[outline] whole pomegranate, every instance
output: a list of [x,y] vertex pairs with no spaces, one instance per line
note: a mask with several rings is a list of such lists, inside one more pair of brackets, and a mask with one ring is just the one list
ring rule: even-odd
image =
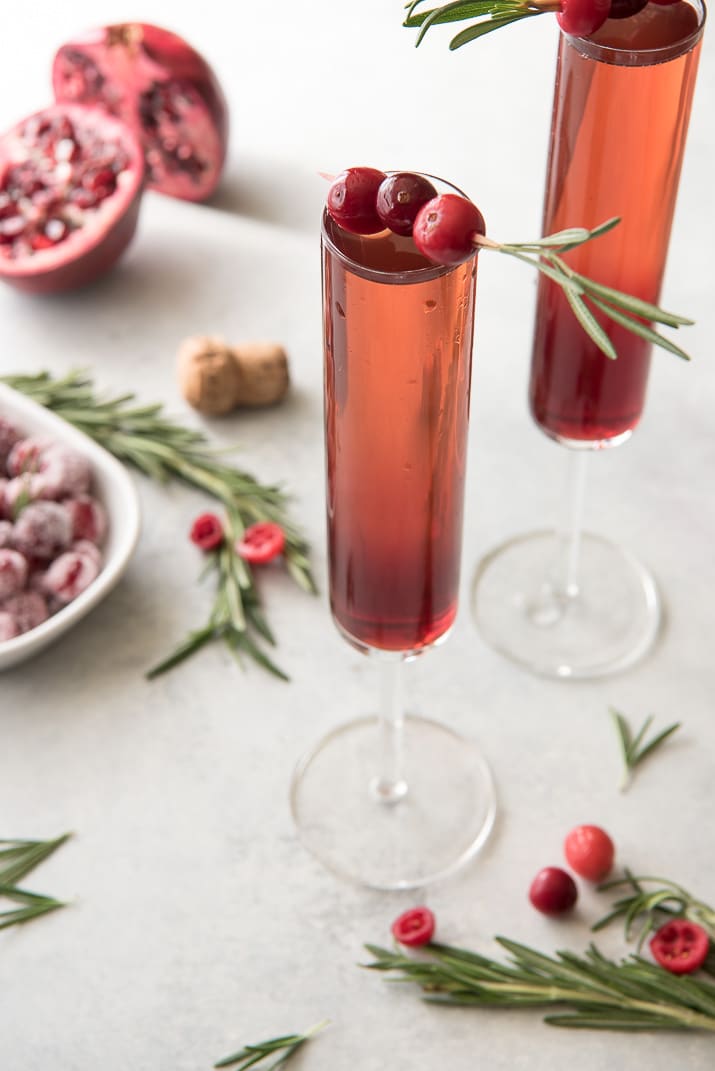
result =
[[222,90],[208,63],[180,36],[154,25],[132,22],[94,29],[60,47],[53,61],[52,79],[56,101],[98,105],[119,118],[135,132],[145,149],[148,185],[165,194],[192,201],[204,200],[213,192],[219,180],[226,155],[228,131],[228,110]]
[[78,105],[59,104],[27,117],[0,138],[0,278],[23,290],[35,293],[55,292],[80,286],[97,278],[114,264],[131,240],[137,224],[145,170],[141,145],[130,127],[101,110]]

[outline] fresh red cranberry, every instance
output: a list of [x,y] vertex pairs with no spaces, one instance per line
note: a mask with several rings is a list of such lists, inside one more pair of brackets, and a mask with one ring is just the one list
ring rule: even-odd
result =
[[596,882],[602,881],[610,872],[614,863],[615,847],[610,837],[602,828],[592,825],[581,825],[572,830],[565,839],[564,848],[566,860],[573,871],[585,879]]
[[[57,101],[97,106],[117,117],[142,143],[146,156],[148,186],[169,195],[193,201],[206,199],[217,187],[225,161],[228,138],[228,109],[221,86],[206,60],[181,37],[160,27],[144,23],[132,22],[93,29],[61,47],[53,60],[52,82]],[[112,179],[99,158],[91,183],[85,190],[89,199],[112,185]]]
[[406,946],[417,947],[428,943],[434,935],[436,922],[433,912],[428,907],[420,906],[408,910],[402,914],[393,922],[391,930],[395,940]]
[[710,949],[710,939],[704,928],[684,918],[677,918],[668,922],[659,929],[649,942],[651,951],[658,964],[674,974],[684,974],[693,972],[703,965]]
[[437,191],[431,182],[422,175],[406,172],[399,172],[387,176],[380,185],[377,192],[376,205],[377,214],[385,227],[398,234],[408,236],[412,234],[415,219],[420,208],[428,201],[437,196]]
[[12,614],[4,610],[0,609],[0,643],[14,638],[20,634],[17,624]]
[[561,0],[561,8],[556,17],[561,29],[567,34],[580,37],[589,35],[595,32],[608,18],[612,0]]
[[285,535],[282,528],[278,524],[271,522],[259,522],[248,527],[245,531],[242,538],[236,541],[235,550],[239,557],[252,564],[264,564],[273,560],[281,554],[285,547]]
[[25,555],[40,559],[51,559],[70,545],[72,537],[72,527],[69,515],[61,504],[49,501],[38,501],[32,503],[22,510],[15,524],[13,536],[16,547]]
[[613,19],[624,19],[636,14],[646,6],[648,0],[611,0],[608,18]]
[[568,911],[575,905],[578,895],[578,891],[575,883],[569,874],[557,867],[546,867],[541,870],[533,880],[529,890],[529,898],[534,908],[547,915],[558,915]]
[[28,574],[28,564],[24,556],[14,549],[0,549],[0,600],[16,594],[23,589],[26,583]]
[[424,204],[419,211],[413,227],[413,239],[418,249],[425,257],[439,264],[455,265],[469,258],[474,252],[473,235],[485,235],[485,224],[481,212],[471,201],[459,195],[447,193],[440,195]]
[[224,537],[224,532],[221,520],[215,513],[203,513],[194,521],[190,531],[190,540],[205,551],[213,550],[222,544]]
[[333,181],[327,194],[327,206],[329,214],[338,225],[351,232],[361,234],[377,233],[385,228],[377,213],[376,204],[378,189],[386,177],[383,172],[367,167],[353,167],[343,171]]
[[107,522],[106,513],[102,505],[94,498],[86,493],[74,498],[66,499],[62,504],[68,513],[72,524],[72,538],[76,540],[86,540],[99,545],[104,539],[107,528]]
[[0,608],[11,615],[14,620],[19,633],[25,633],[43,623],[48,618],[49,614],[47,603],[41,594],[35,591],[23,591],[5,600]]
[[72,601],[92,583],[99,573],[99,564],[92,556],[74,551],[69,551],[60,555],[52,562],[44,575],[43,583],[44,591],[64,605]]

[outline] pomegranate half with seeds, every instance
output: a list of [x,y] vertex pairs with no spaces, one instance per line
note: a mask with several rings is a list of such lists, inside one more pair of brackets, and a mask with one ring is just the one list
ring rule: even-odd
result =
[[74,288],[95,280],[112,266],[127,247],[136,229],[144,178],[143,150],[134,133],[121,122],[94,107],[55,105],[25,119],[0,138],[0,279],[31,293],[49,293]]
[[133,22],[95,29],[62,46],[54,58],[52,78],[56,100],[101,106],[131,127],[145,148],[148,185],[165,194],[192,201],[205,200],[215,189],[225,162],[228,134],[228,110],[221,87],[207,62],[181,37],[157,26]]

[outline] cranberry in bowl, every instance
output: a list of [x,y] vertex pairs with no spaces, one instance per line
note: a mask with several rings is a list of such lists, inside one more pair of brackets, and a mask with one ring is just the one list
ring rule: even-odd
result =
[[0,382],[0,432],[12,428],[11,438],[21,435],[17,443],[4,442],[0,433],[0,453],[4,457],[2,499],[6,508],[0,524],[0,551],[4,563],[0,609],[0,671],[34,656],[73,627],[113,589],[127,567],[138,541],[140,522],[138,496],[128,472],[107,451],[53,413]]

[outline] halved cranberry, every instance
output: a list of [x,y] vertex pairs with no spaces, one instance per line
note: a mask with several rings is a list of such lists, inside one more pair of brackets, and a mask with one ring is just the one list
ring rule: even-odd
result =
[[93,29],[61,47],[54,58],[52,77],[56,100],[99,105],[124,121],[142,142],[146,156],[148,185],[166,194],[193,201],[204,200],[215,190],[222,172],[228,143],[228,108],[219,83],[205,59],[177,34],[150,24],[134,22]]
[[710,948],[710,939],[703,927],[684,918],[677,918],[668,922],[659,929],[650,941],[650,949],[658,964],[672,973],[679,974],[691,973],[699,968],[705,962]]
[[[123,253],[136,230],[144,175],[142,148],[131,130],[105,112],[80,106],[56,105],[23,120],[0,138],[0,195],[11,202],[11,213],[0,220],[0,278],[20,289],[35,293],[55,292],[84,285],[103,275]],[[77,200],[77,193],[85,191],[86,178],[101,169],[113,178],[92,193],[93,200],[86,205]],[[71,142],[72,151],[62,147]]]

